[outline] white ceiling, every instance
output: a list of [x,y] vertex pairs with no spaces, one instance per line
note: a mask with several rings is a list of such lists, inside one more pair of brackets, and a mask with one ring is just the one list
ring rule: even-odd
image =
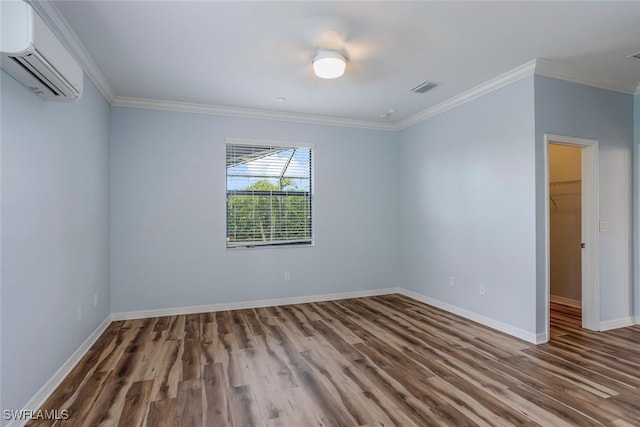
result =
[[[54,1],[55,5],[102,73],[116,96],[200,104],[233,108],[270,111],[386,123],[398,123],[537,58],[580,73],[624,92],[633,93],[640,84],[640,60],[628,56],[640,51],[640,1],[542,2],[414,2],[395,1],[373,2],[177,1]],[[344,37],[349,60],[345,76],[336,80],[320,80],[312,74],[311,63],[321,32],[328,29],[338,30]],[[410,89],[426,80],[438,81],[438,87],[424,94],[411,93]],[[378,117],[392,109],[397,111],[389,117]]]

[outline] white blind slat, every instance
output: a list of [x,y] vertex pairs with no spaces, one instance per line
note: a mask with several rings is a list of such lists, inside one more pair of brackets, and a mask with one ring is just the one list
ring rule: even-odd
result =
[[254,145],[226,143],[227,202],[227,247],[250,246],[260,246],[272,244],[290,244],[311,243],[312,229],[312,184],[311,179],[312,149],[308,147],[292,147],[264,144]]

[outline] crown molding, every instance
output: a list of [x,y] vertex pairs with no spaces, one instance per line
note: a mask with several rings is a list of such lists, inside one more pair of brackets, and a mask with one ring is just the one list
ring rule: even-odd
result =
[[335,126],[388,131],[396,131],[394,123],[381,123],[369,121],[307,114],[289,113],[252,109],[161,100],[126,97],[118,96],[106,78],[53,2],[47,1],[26,0],[43,19],[74,57],[108,102],[113,106],[151,109],[237,117],[264,119]]
[[385,123],[380,123],[362,120],[348,119],[344,118],[306,114],[291,113],[263,110],[182,102],[116,96],[110,104],[115,107],[124,107],[150,109],[183,112],[245,118],[274,120],[303,123],[357,128],[362,129],[389,131],[397,130],[395,124]]
[[627,84],[599,75],[580,71],[546,60],[537,59],[528,62],[512,70],[449,99],[399,122],[395,125],[397,130],[404,129],[432,117],[508,85],[523,78],[534,74],[612,91],[635,95],[640,94],[640,83],[633,83]]
[[533,75],[536,67],[536,60],[532,60],[516,68],[464,92],[430,108],[424,110],[397,123],[396,126],[397,130],[404,129],[432,117],[471,101],[529,76]]
[[543,76],[603,89],[633,95],[640,89],[640,83],[632,82],[624,82],[594,73],[576,69],[547,60],[541,59],[536,60],[535,74]]
[[96,64],[82,43],[78,38],[58,9],[52,1],[42,1],[26,0],[46,23],[71,53],[87,75],[93,82],[101,93],[110,104],[116,96],[115,92],[102,72]]
[[387,131],[398,131],[454,108],[534,74],[627,94],[640,95],[640,82],[636,83],[623,82],[593,73],[578,70],[547,60],[533,60],[434,106],[395,123],[385,123],[336,117],[263,110],[172,101],[117,96],[113,88],[53,2],[49,1],[26,0],[50,27],[72,54],[103,96],[112,106],[151,109],[259,119],[263,119]]

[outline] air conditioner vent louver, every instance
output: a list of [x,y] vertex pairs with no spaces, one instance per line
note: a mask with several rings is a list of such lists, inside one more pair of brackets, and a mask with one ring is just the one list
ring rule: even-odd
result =
[[12,60],[35,80],[41,84],[39,85],[31,86],[28,88],[34,92],[34,93],[41,94],[43,89],[49,90],[53,96],[62,96],[61,91],[50,81],[41,73],[35,68],[31,65],[32,55],[28,55],[24,58],[20,58],[9,56]]
[[412,92],[417,93],[424,93],[434,88],[439,84],[431,81],[426,81],[422,83],[411,89]]

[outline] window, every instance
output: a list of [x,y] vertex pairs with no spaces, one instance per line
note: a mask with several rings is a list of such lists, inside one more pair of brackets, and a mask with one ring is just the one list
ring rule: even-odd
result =
[[227,140],[226,149],[227,243],[227,247],[243,247],[312,244],[312,146],[287,146],[253,141],[243,142]]

